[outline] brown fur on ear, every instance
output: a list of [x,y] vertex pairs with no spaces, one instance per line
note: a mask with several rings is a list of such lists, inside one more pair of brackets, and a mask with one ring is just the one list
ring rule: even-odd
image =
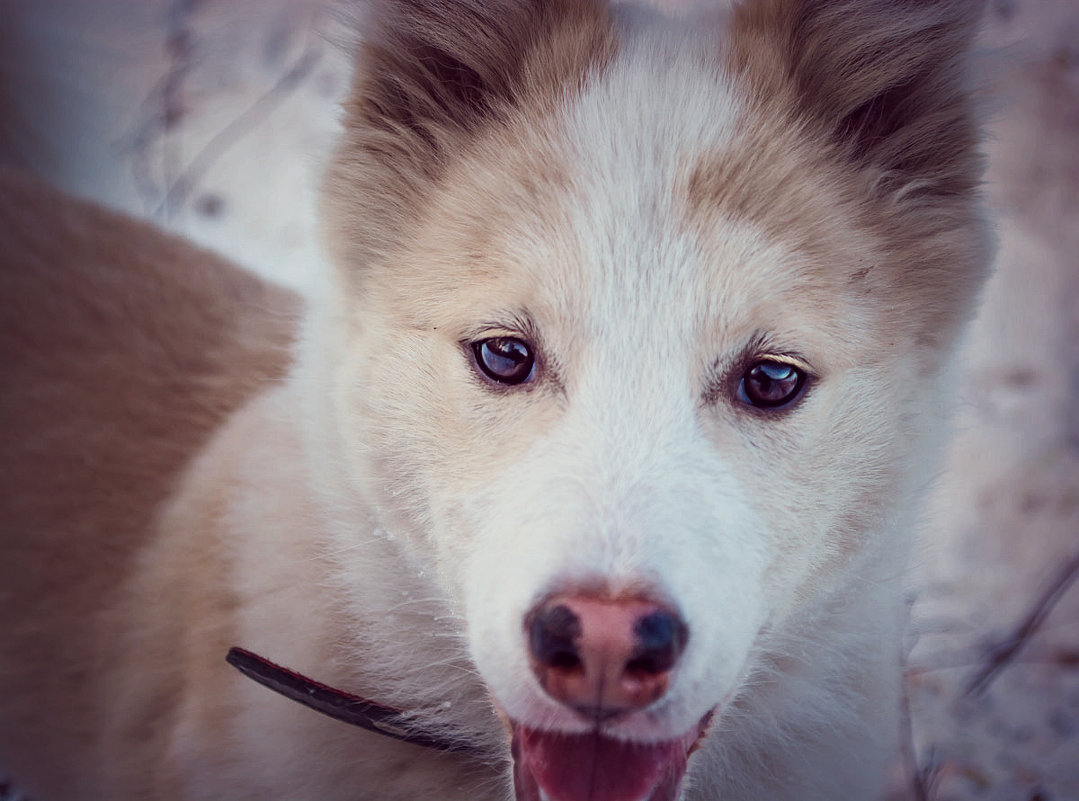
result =
[[[327,193],[336,202],[327,204],[328,213],[344,208],[363,218],[364,238],[375,253],[393,245],[396,231],[414,214],[423,197],[456,156],[471,147],[486,127],[505,123],[517,112],[542,113],[566,90],[579,86],[593,68],[603,64],[614,48],[605,0],[376,0],[358,57],[352,93],[346,104],[345,135],[328,178]],[[360,230],[330,230],[331,236],[342,234],[353,240]]]
[[939,195],[965,194],[976,186],[981,172],[975,148],[979,137],[964,64],[984,6],[983,0],[747,0],[735,13],[731,66],[754,83],[759,91],[778,96],[837,147],[844,158],[879,171],[881,188]]

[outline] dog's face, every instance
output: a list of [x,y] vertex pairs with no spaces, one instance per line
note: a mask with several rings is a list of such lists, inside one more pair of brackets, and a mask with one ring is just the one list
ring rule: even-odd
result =
[[621,741],[647,743],[645,766],[612,801],[674,797],[687,750],[734,696],[797,611],[850,579],[870,553],[891,547],[893,516],[924,478],[917,471],[938,371],[983,270],[984,248],[972,191],[977,179],[973,125],[957,65],[972,24],[971,4],[956,2],[902,11],[876,2],[754,2],[706,26],[608,14],[599,2],[387,3],[360,66],[346,136],[328,183],[330,227],[347,302],[333,393],[357,488],[373,500],[406,548],[434,570],[449,602],[464,613],[471,656],[495,700],[516,730],[520,798],[573,797],[573,781],[542,766],[577,747],[576,735],[597,732],[624,763]]

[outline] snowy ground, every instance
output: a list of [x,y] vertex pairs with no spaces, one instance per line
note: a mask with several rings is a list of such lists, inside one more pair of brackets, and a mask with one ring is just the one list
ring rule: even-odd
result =
[[[921,592],[913,611],[909,681],[915,747],[925,778],[922,797],[940,799],[1013,799],[1017,801],[1077,801],[1079,786],[1079,586],[1045,598],[1051,587],[1075,574],[1079,543],[1079,3],[1071,0],[1013,0],[994,3],[985,38],[996,97],[990,143],[989,194],[1000,228],[998,265],[964,355],[959,430],[922,544]],[[994,662],[1001,667],[983,692],[969,692],[971,684]],[[1015,636],[1031,615],[1032,636]],[[1002,659],[1010,646],[1018,646],[1010,660]]]
[[[1079,553],[1079,0],[993,0],[984,38],[984,80],[992,90],[989,193],[1002,238],[998,266],[966,348],[959,383],[958,433],[920,545],[909,645],[910,752],[896,797],[918,801],[1079,801],[1079,587],[1069,585]],[[314,244],[314,184],[335,126],[334,101],[345,89],[345,58],[333,44],[339,29],[318,0],[0,0],[0,106],[8,110],[0,130],[0,161],[19,163],[80,194],[158,221],[302,291],[319,262]]]

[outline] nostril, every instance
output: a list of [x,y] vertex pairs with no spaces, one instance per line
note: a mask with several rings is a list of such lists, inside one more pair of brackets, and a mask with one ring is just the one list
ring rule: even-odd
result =
[[564,605],[556,605],[539,611],[533,616],[529,625],[529,638],[532,655],[538,664],[545,667],[568,671],[582,669],[583,665],[576,641],[581,636],[582,628],[580,619],[574,612]]
[[626,664],[626,670],[632,673],[654,675],[665,673],[671,670],[677,662],[685,648],[688,638],[688,629],[684,622],[671,612],[664,610],[657,610],[639,618],[634,625],[634,634],[637,640],[632,656]]

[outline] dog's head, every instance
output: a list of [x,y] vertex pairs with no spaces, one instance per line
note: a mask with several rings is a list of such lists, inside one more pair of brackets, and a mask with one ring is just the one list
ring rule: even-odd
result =
[[[976,127],[962,67],[979,6],[970,0],[748,0],[728,14],[678,21],[611,9],[598,0],[385,0],[376,6],[346,109],[345,135],[327,180],[325,212],[340,297],[329,391],[351,478],[410,552],[435,569],[447,600],[464,613],[472,659],[515,731],[521,798],[674,798],[689,748],[732,699],[791,618],[850,581],[881,579],[865,566],[895,539],[896,517],[920,484],[926,424],[942,370],[986,268],[986,238],[978,215]],[[566,756],[589,738],[607,795],[587,796]]]

